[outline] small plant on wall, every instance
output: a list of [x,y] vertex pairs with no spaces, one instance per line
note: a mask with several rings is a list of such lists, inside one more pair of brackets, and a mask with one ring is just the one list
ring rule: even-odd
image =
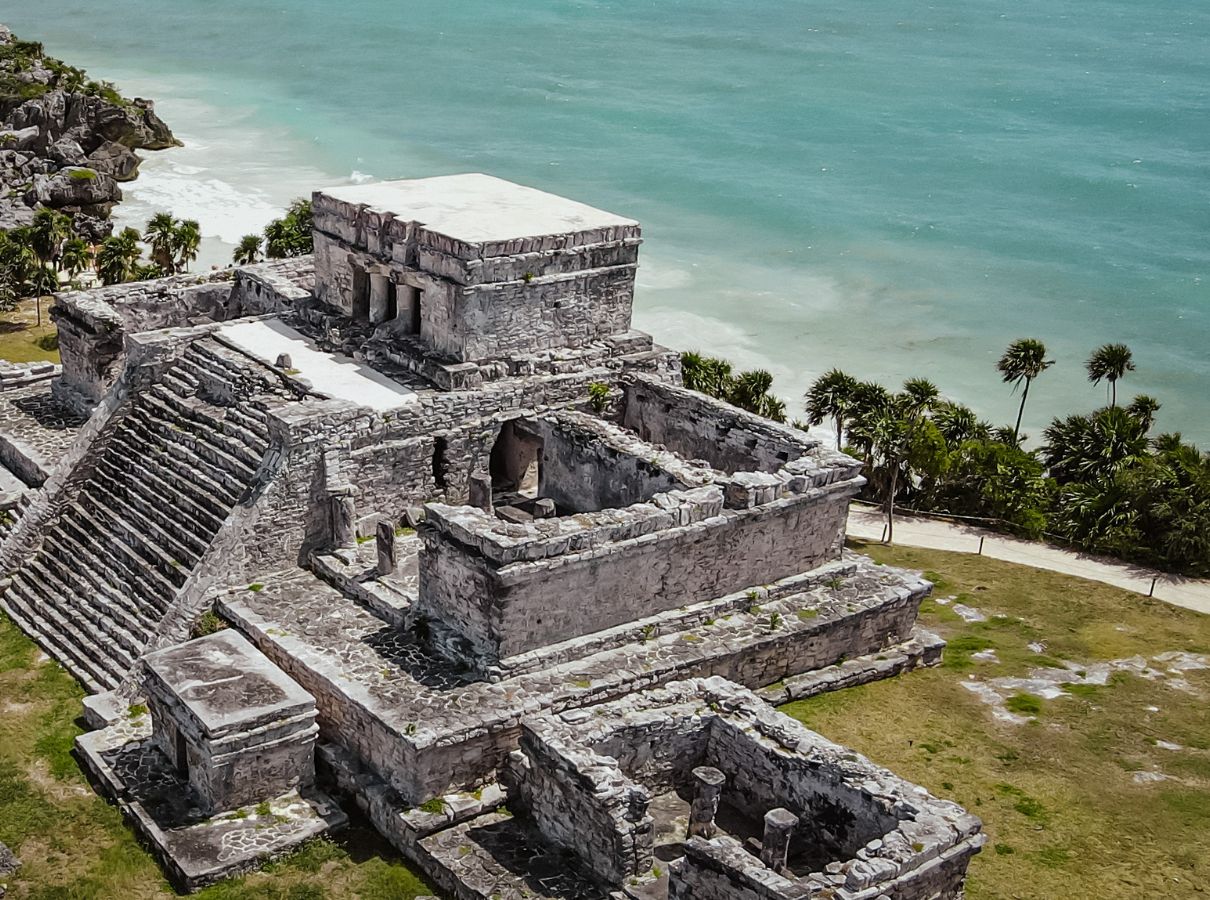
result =
[[608,384],[601,382],[593,382],[588,385],[588,393],[590,402],[594,411],[599,414],[603,413],[609,401],[609,395],[610,389]]

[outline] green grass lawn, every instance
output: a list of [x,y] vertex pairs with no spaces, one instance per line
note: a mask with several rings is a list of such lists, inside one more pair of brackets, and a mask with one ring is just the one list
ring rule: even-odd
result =
[[[1103,687],[1081,686],[1059,699],[1042,700],[1024,691],[1011,696],[1008,707],[1035,720],[1024,725],[996,721],[989,707],[959,683],[1028,673],[1031,668],[1067,659],[1079,665],[1173,651],[1210,653],[1210,618],[1094,583],[973,556],[870,546],[867,551],[879,561],[926,570],[939,582],[934,597],[952,597],[989,615],[985,622],[967,624],[948,605],[926,600],[921,622],[951,640],[944,666],[784,707],[808,725],[945,797],[953,798],[981,816],[991,841],[971,865],[968,897],[1061,900],[1138,897],[1207,897],[1210,861],[1210,671],[1186,671],[1188,691],[1126,673],[1114,674]],[[114,809],[93,793],[70,753],[82,693],[0,614],[0,840],[17,850],[26,865],[8,880],[10,898],[145,898],[171,895],[159,870]],[[370,829],[361,826],[330,842],[319,842],[259,873],[203,891],[203,898],[409,898],[427,890]],[[1164,774],[1165,780],[1137,781],[1141,772]],[[973,657],[993,648],[999,663]],[[1041,654],[1027,645],[1045,643]]]
[[[24,866],[6,879],[9,897],[36,900],[95,900],[106,897],[133,900],[174,896],[155,862],[141,846],[116,809],[93,792],[70,752],[77,733],[82,691],[58,665],[50,662],[0,613],[0,841],[16,851]],[[323,898],[369,898],[373,900],[402,900],[430,892],[371,828],[352,827],[332,841],[318,840],[263,871],[209,888],[194,896],[208,900],[319,900]]]
[[[1104,686],[1078,685],[1061,697],[1045,701],[1025,690],[1010,694],[1006,707],[1033,720],[1020,725],[996,720],[990,707],[960,682],[1029,675],[1030,670],[1066,659],[1080,665],[1174,651],[1210,654],[1210,618],[1092,582],[970,555],[870,546],[860,548],[881,562],[924,570],[938,583],[933,598],[951,597],[988,615],[987,622],[966,623],[949,605],[926,600],[920,622],[951,641],[942,667],[789,705],[782,709],[831,739],[849,745],[897,773],[963,805],[983,818],[989,843],[969,868],[968,897],[1067,900],[1118,897],[1210,897],[1210,670],[1185,671],[1183,688],[1124,672],[1114,673]],[[974,658],[974,654],[993,649],[999,662]]]
[[32,299],[21,303],[16,309],[0,314],[0,358],[15,362],[48,361],[59,362],[56,330],[47,313],[52,301],[43,300],[41,304],[41,326],[38,325],[37,307]]

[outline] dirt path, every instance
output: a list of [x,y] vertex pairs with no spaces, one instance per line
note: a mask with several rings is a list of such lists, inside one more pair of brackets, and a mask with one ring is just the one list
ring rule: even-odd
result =
[[[1179,577],[1116,561],[1082,554],[1046,544],[1021,540],[982,529],[926,519],[904,516],[896,518],[894,532],[895,544],[968,553],[981,553],[989,557],[1093,580],[1146,595],[1151,593],[1154,578],[1154,597],[1169,603],[1210,615],[1210,582]],[[880,541],[883,535],[884,517],[876,507],[855,503],[849,508],[848,535],[865,540]]]

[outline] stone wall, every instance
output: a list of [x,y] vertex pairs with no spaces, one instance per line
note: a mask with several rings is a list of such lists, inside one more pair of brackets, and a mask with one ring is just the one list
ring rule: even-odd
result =
[[185,327],[205,321],[222,322],[245,315],[250,311],[280,311],[308,296],[313,272],[309,256],[199,274],[187,274],[57,295],[50,312],[58,329],[62,371],[54,386],[56,396],[82,413],[90,412],[118,378],[124,363],[124,336],[162,329]]
[[367,272],[388,280],[387,291],[401,286],[420,289],[420,337],[436,352],[461,361],[496,359],[556,348],[573,347],[629,330],[640,233],[638,224],[604,227],[557,235],[472,243],[432,231],[422,223],[397,219],[392,213],[346,202],[317,191],[313,196],[314,238],[317,276],[314,291],[319,300],[358,319],[370,314],[359,306],[365,302]]
[[[609,841],[574,841],[570,835],[609,830],[599,811],[626,798],[632,809],[673,783],[687,790],[689,766],[704,765],[720,770],[726,779],[721,800],[758,822],[772,809],[785,809],[799,818],[789,850],[795,869],[772,870],[724,830],[711,838],[693,837],[684,845],[685,856],[670,866],[669,896],[697,900],[735,898],[791,900],[842,889],[853,898],[893,897],[897,900],[935,900],[960,897],[967,863],[983,844],[980,821],[955,804],[940,799],[764,705],[754,694],[720,678],[679,681],[590,709],[538,716],[522,724],[525,734],[509,768],[510,794],[552,842],[573,849],[594,872],[608,870]],[[572,785],[594,786],[596,804],[585,808]],[[628,847],[612,864],[637,875]],[[669,752],[665,745],[671,735],[682,752]]]
[[508,777],[511,804],[532,818],[543,835],[556,845],[577,854],[595,876],[607,884],[618,885],[627,879],[646,873],[652,866],[653,821],[648,814],[649,792],[634,784],[619,783],[611,766],[594,753],[544,740],[532,730],[523,727],[518,751],[509,759],[514,769]]
[[542,443],[538,496],[553,500],[563,514],[625,507],[650,500],[654,495],[691,486],[678,478],[676,473],[661,466],[655,454],[638,456],[623,442],[607,430],[608,424],[585,417],[565,416],[539,417],[525,420],[525,428],[538,436]]
[[[467,631],[472,618],[476,621],[472,664],[492,666],[507,658],[574,637],[607,629],[660,612],[771,582],[840,558],[848,502],[857,487],[847,482],[744,510],[731,510],[691,524],[660,527],[653,521],[648,534],[543,559],[495,566],[442,531],[440,516],[424,535],[419,612]],[[464,591],[471,572],[475,584],[487,587],[470,609]],[[613,511],[621,518],[629,511]]]
[[819,442],[802,431],[744,411],[729,404],[679,386],[641,376],[633,376],[625,381],[621,415],[622,424],[650,443],[665,446],[685,459],[701,459],[719,471],[730,473],[745,471],[774,472],[818,446]]

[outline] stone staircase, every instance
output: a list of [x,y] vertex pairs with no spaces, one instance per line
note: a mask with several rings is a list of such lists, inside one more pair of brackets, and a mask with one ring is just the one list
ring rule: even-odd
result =
[[40,548],[17,570],[0,602],[18,624],[95,693],[115,688],[131,669],[180,590],[233,508],[250,494],[269,444],[265,407],[281,391],[262,378],[258,367],[209,338],[194,342],[158,382],[135,396],[127,412],[104,433],[83,465],[90,469],[42,537]]

